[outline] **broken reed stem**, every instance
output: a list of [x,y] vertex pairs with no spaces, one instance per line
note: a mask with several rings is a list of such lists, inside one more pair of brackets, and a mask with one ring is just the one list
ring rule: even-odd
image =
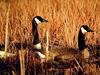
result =
[[74,58],[77,64],[81,70],[82,72],[83,70],[83,69],[80,65],[75,57]]
[[25,75],[25,58],[24,60],[25,51],[24,50],[20,50],[19,53],[20,64],[21,74],[19,75]]
[[12,71],[12,75],[16,75],[14,71]]
[[29,51],[27,49],[26,53],[27,57],[26,62],[28,65],[28,59],[29,61],[28,57]]
[[34,71],[34,75],[36,75],[36,64],[34,56],[33,59],[34,60],[33,63]]
[[9,35],[8,30],[9,17],[10,6],[9,4],[7,13],[6,17],[6,21],[5,32],[5,59],[6,57],[7,52],[8,40],[8,33]]
[[78,73],[78,69],[75,64],[74,66]]

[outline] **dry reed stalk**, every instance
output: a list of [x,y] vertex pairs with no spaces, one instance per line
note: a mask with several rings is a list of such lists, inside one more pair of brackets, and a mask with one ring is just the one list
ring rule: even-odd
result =
[[27,59],[26,57],[26,62],[27,64],[29,60],[28,57],[29,51],[27,49],[26,53]]
[[49,37],[48,39],[49,35],[49,31],[47,29],[46,35],[47,35],[46,39],[47,37],[46,46],[46,55],[48,58],[49,52]]
[[11,72],[13,73],[11,74],[16,75],[14,71]]
[[20,63],[21,75],[25,75],[25,60],[24,55],[25,57],[25,51],[24,50],[20,50],[19,53]]
[[78,69],[76,65],[74,65],[74,66],[78,73]]
[[33,58],[34,62],[33,60],[34,66],[34,75],[36,75],[36,64],[34,56]]
[[83,69],[80,65],[75,57],[74,58],[77,64],[81,70],[82,72],[83,70]]
[[5,59],[7,55],[6,56],[7,52],[8,42],[9,35],[8,30],[9,30],[8,25],[9,21],[9,17],[10,7],[10,5],[9,3],[7,13],[6,17],[7,15],[6,20],[5,33]]
[[65,69],[64,74],[65,75],[71,75],[70,69]]

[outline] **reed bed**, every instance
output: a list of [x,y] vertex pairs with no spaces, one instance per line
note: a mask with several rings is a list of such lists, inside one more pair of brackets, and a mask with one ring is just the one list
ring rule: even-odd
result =
[[[25,43],[30,45],[31,48],[32,44],[32,18],[37,15],[41,16],[45,18],[49,21],[48,23],[44,23],[40,25],[39,26],[39,32],[41,41],[44,48],[47,52],[48,54],[48,50],[51,49],[52,51],[55,50],[55,55],[56,53],[57,52],[62,54],[67,52],[65,51],[70,50],[67,48],[72,48],[77,49],[78,47],[78,35],[79,29],[81,25],[86,24],[92,29],[95,31],[94,33],[86,34],[87,36],[86,37],[87,45],[89,45],[93,47],[94,51],[97,46],[100,48],[99,45],[100,47],[100,13],[100,0],[15,0],[1,0],[0,3],[0,40],[0,44],[7,44],[7,46],[5,50],[7,52],[17,53],[19,49],[15,48],[15,43]],[[66,72],[70,73],[70,71],[68,70],[66,71],[65,69],[64,73],[65,73],[64,75],[66,75],[66,73]],[[9,33],[9,37],[5,36],[8,32]],[[5,26],[5,25],[7,24],[8,25],[7,30]],[[23,49],[23,47],[25,46],[21,45],[21,49]],[[9,42],[9,43],[6,42],[8,38]],[[9,13],[9,15],[8,16],[5,14]],[[7,11],[8,9],[9,7],[9,12]],[[26,47],[27,49],[30,47]],[[21,74],[24,75],[24,74],[25,73]],[[6,37],[6,41],[5,39]],[[10,20],[7,20],[8,19]],[[28,60],[27,61],[28,63]]]
[[[31,43],[32,37],[31,22],[33,17],[37,15],[43,16],[43,17],[47,18],[49,22],[48,24],[40,25],[39,24],[40,37],[43,43],[44,39],[45,28],[46,29],[48,29],[48,26],[50,30],[49,33],[49,40],[51,45],[56,43],[57,44],[62,46],[63,47],[67,47],[65,46],[77,48],[77,37],[79,29],[79,28],[82,24],[86,24],[90,26],[92,29],[96,31],[95,33],[88,35],[87,37],[88,39],[86,40],[91,42],[86,42],[89,44],[96,45],[98,44],[100,40],[99,37],[100,35],[96,33],[97,32],[99,33],[100,32],[99,17],[100,16],[99,13],[100,1],[98,0],[78,0],[77,1],[73,0],[72,1],[68,0],[64,1],[64,0],[57,1],[59,0],[43,0],[45,1],[39,0],[35,1],[33,0],[27,1],[29,0],[23,1],[25,0],[15,0],[17,1],[12,0],[6,1],[8,0],[2,0],[0,3],[1,10],[0,15],[0,36],[1,34],[0,39],[1,37],[0,42],[3,43],[4,43],[5,31],[5,26],[4,28],[6,21],[6,11],[8,7],[8,4],[10,4],[10,8],[9,23],[9,38],[11,42],[9,43],[16,42],[23,42],[28,41],[26,42]],[[22,39],[20,38],[25,37]]]

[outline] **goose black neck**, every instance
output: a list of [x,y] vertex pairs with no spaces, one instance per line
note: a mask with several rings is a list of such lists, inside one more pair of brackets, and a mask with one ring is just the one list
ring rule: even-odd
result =
[[38,28],[37,30],[38,24],[34,21],[32,22],[32,26],[33,38],[33,45],[35,45],[39,43],[40,43],[38,32]]
[[38,30],[37,29],[38,24],[34,21],[32,21],[32,31],[33,33]]
[[78,44],[79,50],[82,50],[86,47],[85,42],[85,35],[81,32],[81,28],[78,35]]

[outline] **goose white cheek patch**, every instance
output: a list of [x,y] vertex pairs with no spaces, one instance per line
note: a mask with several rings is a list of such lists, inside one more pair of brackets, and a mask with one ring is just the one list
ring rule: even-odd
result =
[[81,27],[81,31],[83,34],[87,32],[83,27]]
[[34,48],[39,49],[41,49],[41,43],[37,43],[39,44],[34,45],[33,44]]
[[42,22],[37,18],[35,18],[35,20],[37,24]]
[[39,52],[36,53],[41,57],[39,58],[45,58],[45,55]]

